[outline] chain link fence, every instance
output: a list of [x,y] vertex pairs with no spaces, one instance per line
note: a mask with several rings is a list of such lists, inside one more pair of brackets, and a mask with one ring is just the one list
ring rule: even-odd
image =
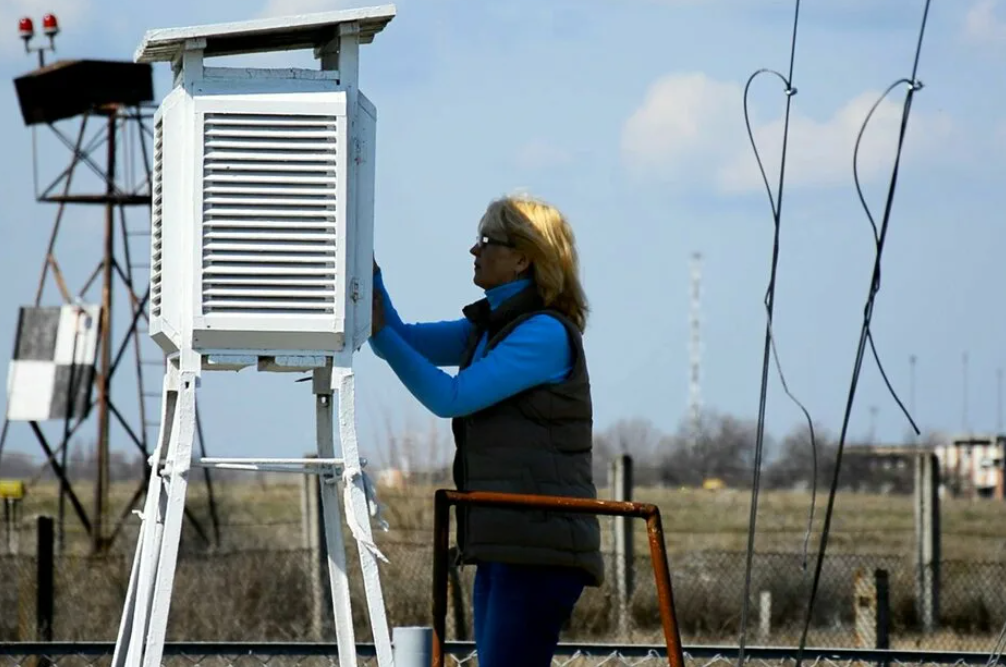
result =
[[[168,630],[169,641],[270,642],[334,641],[325,565],[315,550],[273,550],[180,554]],[[910,557],[835,554],[826,558],[807,645],[841,648],[875,648],[875,637],[856,624],[856,577],[886,569],[890,583],[889,646],[893,649],[956,651],[988,650],[1006,621],[1006,564],[944,561],[940,569],[939,626],[931,632],[923,632],[916,600],[915,570]],[[745,554],[733,552],[684,552],[669,556],[678,622],[684,643],[731,646],[739,640]],[[99,557],[56,556],[54,564],[54,612],[52,638],[57,641],[109,641],[115,638],[129,576],[131,553]],[[608,555],[609,580],[602,588],[587,588],[563,634],[564,641],[593,642],[660,643],[662,636],[652,569],[648,556],[637,555],[633,562],[631,596],[623,606],[615,597],[614,559]],[[757,554],[753,562],[748,645],[798,645],[815,563],[805,565],[798,554]],[[430,625],[432,579],[432,541],[405,542],[379,538],[379,545],[391,562],[380,566],[389,622],[395,626]],[[37,560],[31,555],[0,555],[0,642],[36,640]],[[475,568],[467,566],[451,574],[446,631],[450,640],[471,641],[471,595]],[[354,543],[347,545],[357,638],[364,642],[372,640]]]
[[[179,644],[166,646],[162,664],[166,667],[336,667],[339,660],[334,646],[307,644],[253,644],[211,645]],[[800,667],[933,667],[945,665],[984,665],[1003,664],[1000,658],[987,653],[829,650],[809,649],[800,658]],[[21,645],[0,645],[0,667],[109,667],[114,646],[105,644]],[[666,651],[661,646],[568,644],[560,645],[552,663],[554,667],[654,667],[667,665]],[[731,667],[739,664],[737,650],[729,647],[685,646],[685,667]],[[743,664],[752,667],[795,667],[798,661],[795,648],[753,649],[746,652]],[[446,667],[478,667],[478,657],[472,646],[466,643],[447,644]],[[372,645],[359,645],[359,666],[378,667]]]

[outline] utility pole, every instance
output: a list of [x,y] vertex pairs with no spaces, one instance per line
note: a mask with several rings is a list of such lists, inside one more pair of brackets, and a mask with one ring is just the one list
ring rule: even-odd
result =
[[689,390],[689,417],[692,442],[693,446],[697,444],[701,421],[701,394],[700,375],[701,353],[701,254],[695,251],[691,258],[691,282],[690,319],[690,367]]

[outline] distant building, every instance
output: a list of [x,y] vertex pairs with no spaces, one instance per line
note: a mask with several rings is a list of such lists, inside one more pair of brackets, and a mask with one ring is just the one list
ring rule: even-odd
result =
[[954,497],[975,498],[989,498],[1002,501],[1006,498],[1006,434],[970,434],[951,438],[948,442],[936,445],[934,450],[940,465],[941,492]]
[[933,444],[857,446],[848,448],[850,470],[842,474],[853,488],[862,491],[887,492],[910,491],[914,482],[913,457],[928,453],[935,454],[938,462],[941,497],[1006,500],[1006,434],[968,434],[941,437]]

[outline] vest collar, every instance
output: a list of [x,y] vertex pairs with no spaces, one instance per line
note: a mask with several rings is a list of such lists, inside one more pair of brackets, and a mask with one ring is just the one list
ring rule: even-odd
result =
[[544,305],[531,279],[520,279],[499,286],[486,291],[485,298],[463,307],[463,315],[475,325],[476,330],[488,331],[491,336],[503,328],[506,324],[524,313],[542,309]]
[[490,289],[484,292],[485,296],[491,307],[494,310],[506,301],[531,285],[532,281],[526,277],[522,279],[517,279]]

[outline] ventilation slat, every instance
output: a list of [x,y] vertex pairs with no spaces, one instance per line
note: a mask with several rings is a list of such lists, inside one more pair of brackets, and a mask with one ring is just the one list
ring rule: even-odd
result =
[[204,252],[227,256],[231,253],[257,253],[263,256],[275,257],[280,261],[284,261],[280,258],[288,256],[292,257],[307,254],[321,258],[334,257],[336,253],[334,243],[311,241],[292,241],[280,242],[269,240],[259,240],[247,237],[239,239],[234,239],[227,241],[208,239],[204,242]]
[[315,220],[305,219],[293,219],[279,220],[223,218],[215,217],[211,220],[204,221],[205,229],[243,228],[250,229],[319,230],[333,230],[334,226],[330,220],[324,219]]
[[269,310],[284,311],[290,313],[302,313],[306,311],[314,311],[319,314],[331,312],[332,306],[330,296],[313,300],[302,297],[293,298],[289,297],[268,297],[260,299],[229,299],[204,296],[204,309],[213,312],[253,312],[263,310]]
[[218,165],[207,165],[204,169],[206,182],[246,181],[250,183],[320,183],[335,184],[335,169],[327,164],[313,165],[273,163],[263,164],[252,162],[242,162],[224,166]]
[[152,318],[159,318],[162,313],[162,294],[163,290],[162,259],[163,219],[163,199],[162,195],[163,181],[163,119],[157,119],[154,130],[153,162],[151,190],[152,200],[151,225],[150,313]]
[[227,168],[228,163],[241,163],[254,162],[259,163],[282,162],[305,162],[318,163],[315,165],[326,165],[326,152],[321,150],[298,152],[294,149],[277,149],[271,153],[269,149],[259,148],[242,151],[230,149],[208,150],[204,152],[205,159],[217,162],[214,168]]
[[293,289],[280,287],[270,288],[259,286],[238,286],[220,283],[216,283],[219,287],[210,286],[204,289],[204,294],[208,297],[234,298],[243,297],[251,298],[302,297],[316,297],[322,299],[326,298],[325,287],[299,286]]
[[264,151],[302,151],[306,154],[323,154],[333,146],[335,142],[327,142],[309,138],[302,141],[282,141],[259,139],[252,137],[242,137],[240,138],[222,138],[206,141],[206,149],[217,151],[233,151],[239,154],[247,152],[254,153]]
[[213,140],[230,139],[287,139],[294,138],[298,140],[326,140],[335,141],[337,137],[337,132],[333,130],[320,129],[316,126],[290,127],[279,129],[267,126],[263,127],[243,126],[229,126],[225,128],[219,127],[208,127],[205,135]]
[[330,207],[334,213],[334,206],[331,197],[325,195],[324,191],[314,196],[295,198],[261,191],[255,194],[250,193],[244,196],[229,196],[213,195],[207,196],[203,203],[211,209],[237,207],[259,206],[268,207],[272,206],[279,207],[303,207],[320,208]]
[[320,183],[316,186],[308,187],[301,183],[295,185],[283,184],[270,185],[262,183],[255,184],[238,182],[224,185],[209,185],[204,189],[204,193],[214,198],[227,195],[256,195],[260,196],[266,193],[289,197],[297,195],[330,197],[330,191],[335,182],[330,183]]
[[327,286],[329,278],[325,277],[335,275],[330,273],[313,278],[309,276],[297,275],[279,275],[259,274],[252,276],[242,276],[238,274],[230,274],[222,276],[213,276],[212,283],[222,285],[254,285],[258,284],[279,286],[292,285],[316,287]]
[[203,266],[204,281],[209,279],[204,276],[212,276],[213,281],[222,278],[236,278],[242,276],[268,277],[271,281],[280,275],[295,278],[300,276],[306,279],[319,278],[335,281],[334,264],[317,266],[292,265],[278,266],[266,266],[259,263],[236,262],[232,263],[222,262],[216,265]]
[[277,218],[328,218],[332,219],[334,227],[335,215],[334,206],[332,211],[318,210],[312,206],[310,210],[304,210],[299,207],[292,207],[282,208],[276,205],[263,206],[257,207],[250,207],[242,208],[205,206],[204,211],[204,217],[211,217],[217,215],[223,215],[235,218],[253,217],[257,218],[264,217]]
[[329,242],[334,250],[336,234],[307,231],[295,231],[291,232],[282,230],[272,231],[266,231],[256,230],[252,232],[245,230],[233,230],[231,231],[211,231],[204,234],[205,239],[216,241],[222,241],[233,240],[238,241],[247,239],[253,234],[255,238],[265,241],[280,242],[284,241],[309,242],[315,245],[319,242]]
[[328,116],[305,115],[254,114],[208,114],[205,123],[207,130],[224,127],[244,126],[251,127],[282,128],[321,127],[335,127],[336,118]]

